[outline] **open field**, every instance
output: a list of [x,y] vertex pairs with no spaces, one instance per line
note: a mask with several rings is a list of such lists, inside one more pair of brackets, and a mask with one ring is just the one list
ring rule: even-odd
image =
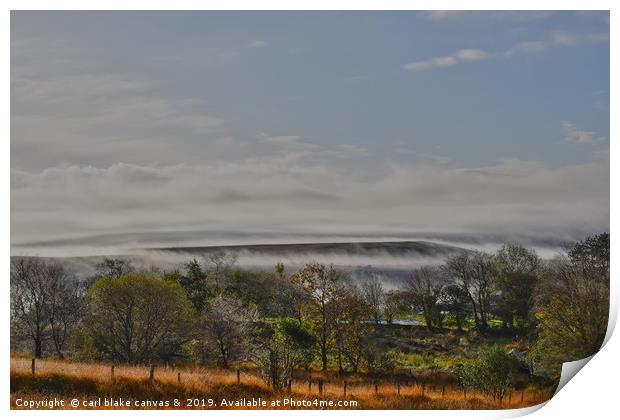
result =
[[[109,407],[101,406],[77,408],[178,408],[182,409],[261,408],[279,408],[270,406],[272,402],[293,399],[299,401],[333,401],[334,406],[325,408],[387,409],[489,409],[526,407],[542,403],[550,397],[549,390],[531,389],[510,392],[501,403],[488,396],[456,387],[427,380],[423,383],[404,379],[395,380],[386,378],[375,382],[361,376],[341,378],[334,374],[324,376],[319,373],[313,373],[310,388],[308,379],[305,373],[293,381],[290,391],[274,391],[252,370],[241,371],[238,385],[236,372],[218,369],[155,367],[153,383],[149,380],[150,368],[145,366],[115,366],[112,378],[112,366],[107,364],[80,363],[46,359],[36,361],[35,376],[31,371],[31,359],[15,357],[11,359],[11,407],[19,410],[18,400],[48,401],[57,398],[64,401],[64,408],[71,408],[68,401],[74,398],[91,401],[105,398],[147,402],[152,406]],[[259,399],[266,402],[267,407],[248,407],[247,405],[228,407],[222,405],[222,400],[233,402],[244,400]],[[181,406],[173,407],[173,399],[179,399]],[[188,407],[187,399],[194,400],[194,407]],[[323,381],[323,393],[319,392],[319,381]],[[168,401],[168,406],[155,405],[155,401],[163,403]],[[321,408],[317,405],[309,405],[308,409]],[[338,407],[338,404],[348,404],[348,407]]]

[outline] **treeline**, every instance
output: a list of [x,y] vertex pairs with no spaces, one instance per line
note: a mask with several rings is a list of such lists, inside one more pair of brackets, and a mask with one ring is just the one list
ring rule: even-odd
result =
[[609,234],[600,234],[586,239],[550,261],[543,261],[534,251],[517,244],[505,244],[497,253],[467,252],[450,257],[440,266],[427,266],[416,268],[402,288],[387,291],[378,277],[355,282],[345,273],[332,266],[312,262],[290,274],[281,263],[271,272],[256,272],[238,268],[235,257],[224,253],[213,254],[203,263],[193,259],[180,270],[162,271],[157,269],[137,270],[126,260],[106,259],[97,266],[97,275],[91,279],[72,279],[60,265],[33,258],[16,258],[11,261],[11,342],[13,349],[30,348],[35,358],[51,353],[61,357],[110,360],[132,363],[192,359],[204,364],[218,364],[225,368],[249,361],[260,366],[274,387],[284,386],[294,370],[317,366],[324,371],[333,368],[339,371],[388,370],[395,366],[388,353],[372,340],[381,323],[389,323],[400,317],[421,317],[429,329],[453,328],[457,331],[481,334],[501,333],[518,337],[529,344],[527,354],[530,364],[540,369],[587,356],[597,351],[605,336],[609,306]]

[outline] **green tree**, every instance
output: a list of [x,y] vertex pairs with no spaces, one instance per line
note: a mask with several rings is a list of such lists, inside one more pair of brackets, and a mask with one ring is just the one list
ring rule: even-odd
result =
[[99,353],[110,359],[129,363],[144,362],[160,359],[166,360],[174,356],[179,350],[180,346],[190,340],[194,319],[194,310],[182,287],[176,282],[157,279],[143,274],[127,274],[114,279],[103,278],[97,281],[87,292],[87,313],[84,325],[92,337]]
[[333,341],[333,331],[335,320],[335,316],[341,289],[341,273],[332,266],[327,266],[317,263],[308,264],[291,276],[292,283],[302,286],[306,296],[305,302],[306,316],[308,321],[312,326],[319,340],[319,346],[322,368],[323,372],[328,370],[328,356],[330,348],[330,342]]
[[573,265],[578,268],[586,275],[604,281],[609,278],[610,262],[610,237],[609,233],[602,233],[586,238],[585,240],[578,242],[569,250],[568,255]]
[[515,328],[515,320],[520,320],[526,325],[530,317],[530,312],[533,306],[534,293],[538,282],[541,262],[535,251],[527,249],[521,245],[508,243],[504,245],[495,255],[497,274],[496,286],[499,294],[495,310],[503,319],[504,327]]
[[477,389],[491,396],[495,399],[502,401],[507,391],[513,383],[519,367],[519,361],[514,357],[510,355],[500,346],[494,346],[483,350],[476,359],[466,362],[458,371],[459,380],[463,387]]
[[536,314],[538,321],[538,340],[529,356],[537,367],[558,367],[560,363],[584,358],[590,356],[599,350],[606,336],[609,313],[609,261],[604,261],[609,255],[609,237],[604,234],[589,238],[576,244],[568,253],[568,258],[562,257],[556,258],[547,272],[544,287],[546,291],[546,303]]
[[367,296],[364,296],[364,292],[360,292],[357,287],[351,285],[343,290],[337,310],[337,315],[335,324],[338,366],[341,373],[344,371],[343,362],[347,363],[350,370],[356,373],[368,353],[369,341],[370,335],[375,331],[376,325],[368,322],[375,314],[375,307],[367,301]]
[[469,313],[469,300],[467,292],[460,286],[456,284],[448,284],[441,290],[441,307],[453,317],[457,327],[457,331],[462,332],[464,323],[466,318]]
[[604,340],[607,327],[609,311],[609,290],[604,286],[590,279],[580,279],[566,294],[553,297],[546,308],[537,314],[540,330],[536,347],[541,358],[549,362],[559,363],[581,359],[595,354],[600,348]]
[[180,276],[179,281],[195,309],[200,312],[202,311],[208,296],[208,290],[206,280],[207,275],[202,269],[201,264],[195,259],[193,259],[185,265],[186,272],[185,275]]
[[297,319],[291,318],[283,318],[277,322],[270,339],[267,351],[262,360],[262,364],[263,372],[268,379],[268,381],[275,389],[279,389],[283,387],[291,380],[294,369],[302,369],[309,370],[315,355],[315,347],[317,340],[313,333],[302,325]]

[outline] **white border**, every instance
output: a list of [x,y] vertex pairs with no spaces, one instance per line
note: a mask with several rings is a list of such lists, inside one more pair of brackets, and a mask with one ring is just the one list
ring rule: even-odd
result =
[[[0,337],[9,338],[8,296],[9,292],[10,218],[9,198],[10,194],[10,96],[9,92],[10,70],[10,10],[102,10],[107,9],[128,10],[145,9],[168,10],[187,9],[236,10],[280,9],[287,10],[391,10],[611,10],[610,45],[618,46],[615,13],[619,7],[617,1],[589,0],[545,0],[496,1],[488,0],[418,0],[414,2],[401,0],[370,1],[316,0],[291,1],[277,0],[252,1],[248,0],[212,1],[186,0],[165,1],[91,0],[87,2],[74,0],[34,0],[14,1],[10,0],[3,2],[4,13],[1,20],[3,65],[2,104],[3,138],[0,155],[4,172],[2,187],[3,204],[0,215],[3,238],[0,269],[5,313],[0,322],[1,328]],[[576,380],[571,381],[541,410],[530,416],[534,419],[609,418],[611,413],[617,411],[615,385],[620,370],[615,354],[619,354],[620,345],[616,336],[608,336],[609,341],[600,353],[596,355]],[[348,413],[333,411],[297,411],[294,416],[307,417],[379,416],[386,415],[402,418],[468,418],[473,419],[513,417],[530,413],[531,409],[517,410],[485,411],[390,411],[386,413],[360,410]],[[215,412],[194,411],[182,412],[152,411],[144,412],[117,411],[113,414],[122,418],[138,417],[143,418],[158,418],[181,415],[196,418],[215,417],[240,418],[250,416],[254,419],[277,419],[291,416],[291,411],[254,411],[250,413],[235,410]],[[93,418],[107,416],[112,412],[59,411],[55,412],[45,411],[39,413],[9,410],[9,344],[7,339],[2,347],[2,357],[0,399],[3,411],[16,418],[43,416],[50,418],[70,417],[87,415]],[[618,311],[618,283],[615,279],[619,257],[614,238],[612,242],[612,310],[610,318],[610,329],[615,323]],[[618,116],[616,103],[618,94],[617,75],[619,70],[617,49],[611,48],[610,113]],[[617,154],[614,142],[610,140],[611,174],[611,186],[618,186]],[[611,232],[616,232],[614,215],[618,209],[618,194],[612,187],[611,192]],[[618,124],[617,119],[611,118],[610,139],[615,139]]]

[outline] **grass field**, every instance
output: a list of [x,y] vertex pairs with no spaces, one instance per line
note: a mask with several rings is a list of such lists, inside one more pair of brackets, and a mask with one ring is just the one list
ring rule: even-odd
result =
[[[28,408],[23,406],[25,401],[47,401],[55,398],[64,401],[65,406],[56,408],[71,408],[69,401],[75,398],[81,401],[78,409],[130,408],[135,409],[156,408],[191,409],[256,408],[306,408],[403,409],[488,409],[528,407],[545,401],[551,396],[547,390],[531,389],[510,392],[501,403],[487,396],[469,390],[465,393],[461,388],[428,381],[424,384],[400,381],[400,386],[393,380],[384,379],[372,382],[363,376],[341,378],[336,375],[313,374],[310,384],[305,374],[293,382],[290,391],[274,391],[252,370],[241,371],[238,385],[236,372],[217,369],[187,368],[177,369],[161,367],[155,368],[153,382],[149,380],[150,368],[143,366],[115,366],[113,378],[111,365],[90,363],[79,363],[48,359],[37,360],[34,377],[31,371],[31,360],[14,356],[11,360],[11,407],[15,409]],[[104,407],[105,398],[130,401],[130,407]],[[243,401],[260,398],[266,407],[248,407]],[[309,406],[303,407],[290,406],[290,400],[309,402]],[[99,401],[101,405],[83,406],[82,401]],[[323,381],[323,393],[319,393],[318,381]],[[223,400],[232,403],[233,407],[222,405]],[[179,401],[180,406],[174,406],[174,398]],[[273,407],[279,400],[281,405]],[[50,407],[38,406],[43,409]]]

